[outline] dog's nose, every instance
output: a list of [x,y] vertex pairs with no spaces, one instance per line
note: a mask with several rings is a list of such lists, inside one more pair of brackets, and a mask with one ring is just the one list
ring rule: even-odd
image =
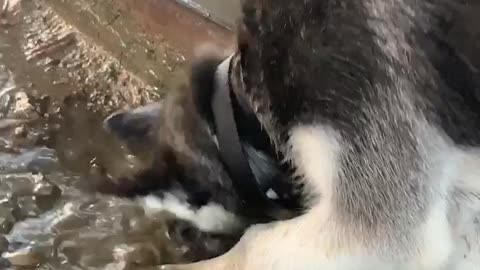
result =
[[156,102],[134,109],[126,111],[114,113],[104,120],[104,127],[112,133],[121,139],[128,140],[144,140],[150,133],[155,131],[155,128],[159,126],[162,106],[162,103]]
[[125,117],[125,113],[118,113],[108,117],[104,122],[104,125],[106,129],[113,131],[117,131],[121,130],[124,122]]
[[141,139],[146,137],[149,133],[152,127],[151,122],[144,119],[140,117],[136,117],[128,112],[114,114],[107,118],[104,122],[104,127],[112,133],[117,136],[121,139],[127,140],[136,139]]
[[148,133],[150,126],[148,122],[142,121],[139,119],[130,119],[128,113],[119,113],[114,115],[113,115],[105,120],[105,124],[106,128],[116,135],[121,139],[125,139],[140,138],[146,136]]

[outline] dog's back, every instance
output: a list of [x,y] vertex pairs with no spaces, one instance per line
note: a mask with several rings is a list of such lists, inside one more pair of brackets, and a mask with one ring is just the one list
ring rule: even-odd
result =
[[[436,269],[447,262],[460,238],[464,224],[474,224],[474,213],[479,210],[480,183],[479,154],[476,149],[480,143],[480,103],[477,95],[480,88],[480,35],[479,26],[480,1],[416,1],[412,0],[322,1],[285,1],[248,1],[244,6],[246,30],[244,42],[241,46],[244,88],[263,123],[274,141],[283,151],[297,171],[298,179],[306,183],[312,209],[317,220],[310,223],[327,228],[329,235],[322,235],[324,245],[318,244],[330,254],[348,252],[357,256],[378,256],[391,262],[412,262],[411,269]],[[457,206],[472,212],[458,211]]]

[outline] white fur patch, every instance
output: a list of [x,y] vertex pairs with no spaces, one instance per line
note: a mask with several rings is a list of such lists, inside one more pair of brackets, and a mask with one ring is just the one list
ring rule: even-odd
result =
[[207,232],[227,233],[240,229],[242,225],[241,221],[233,214],[229,212],[222,206],[218,204],[210,202],[210,203],[195,210],[188,203],[181,201],[176,197],[170,193],[166,193],[164,198],[152,195],[144,196],[141,201],[147,215],[164,211],[170,212],[174,214],[179,218],[190,222],[202,231]]
[[304,178],[309,188],[305,189],[312,193],[307,195],[322,195],[322,204],[326,204],[330,205],[332,199],[333,187],[333,180],[337,178],[338,170],[337,157],[339,150],[339,145],[335,133],[331,130],[324,126],[319,125],[317,126],[301,126],[297,127],[292,130],[289,143],[290,149],[288,157],[295,165],[297,169],[296,173]]

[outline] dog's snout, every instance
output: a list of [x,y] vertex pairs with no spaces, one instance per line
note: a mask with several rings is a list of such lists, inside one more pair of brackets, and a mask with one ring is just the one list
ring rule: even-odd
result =
[[125,113],[118,113],[108,117],[104,122],[104,127],[109,130],[114,131],[121,130],[124,121],[125,115]]
[[138,139],[145,138],[150,132],[152,128],[151,122],[144,119],[135,117],[131,115],[127,112],[123,113],[118,113],[111,116],[104,121],[104,127],[111,132],[120,138],[125,140]]
[[145,139],[159,127],[161,118],[162,103],[157,102],[131,110],[115,113],[111,115],[104,120],[104,128],[108,130],[115,135],[124,140],[138,140],[140,141]]

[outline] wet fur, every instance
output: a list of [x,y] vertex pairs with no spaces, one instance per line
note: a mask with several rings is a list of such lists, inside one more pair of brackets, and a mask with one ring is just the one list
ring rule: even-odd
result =
[[162,269],[249,269],[475,269],[479,266],[480,156],[478,150],[480,139],[480,105],[478,97],[480,60],[479,26],[480,1],[459,1],[368,0],[364,1],[320,0],[299,1],[279,0],[244,0],[244,31],[240,36],[248,37],[240,44],[241,59],[237,68],[242,80],[237,84],[248,98],[271,139],[295,171],[296,180],[304,184],[309,207],[305,214],[294,219],[250,228],[239,243],[227,254],[212,260],[185,266],[166,266]]

